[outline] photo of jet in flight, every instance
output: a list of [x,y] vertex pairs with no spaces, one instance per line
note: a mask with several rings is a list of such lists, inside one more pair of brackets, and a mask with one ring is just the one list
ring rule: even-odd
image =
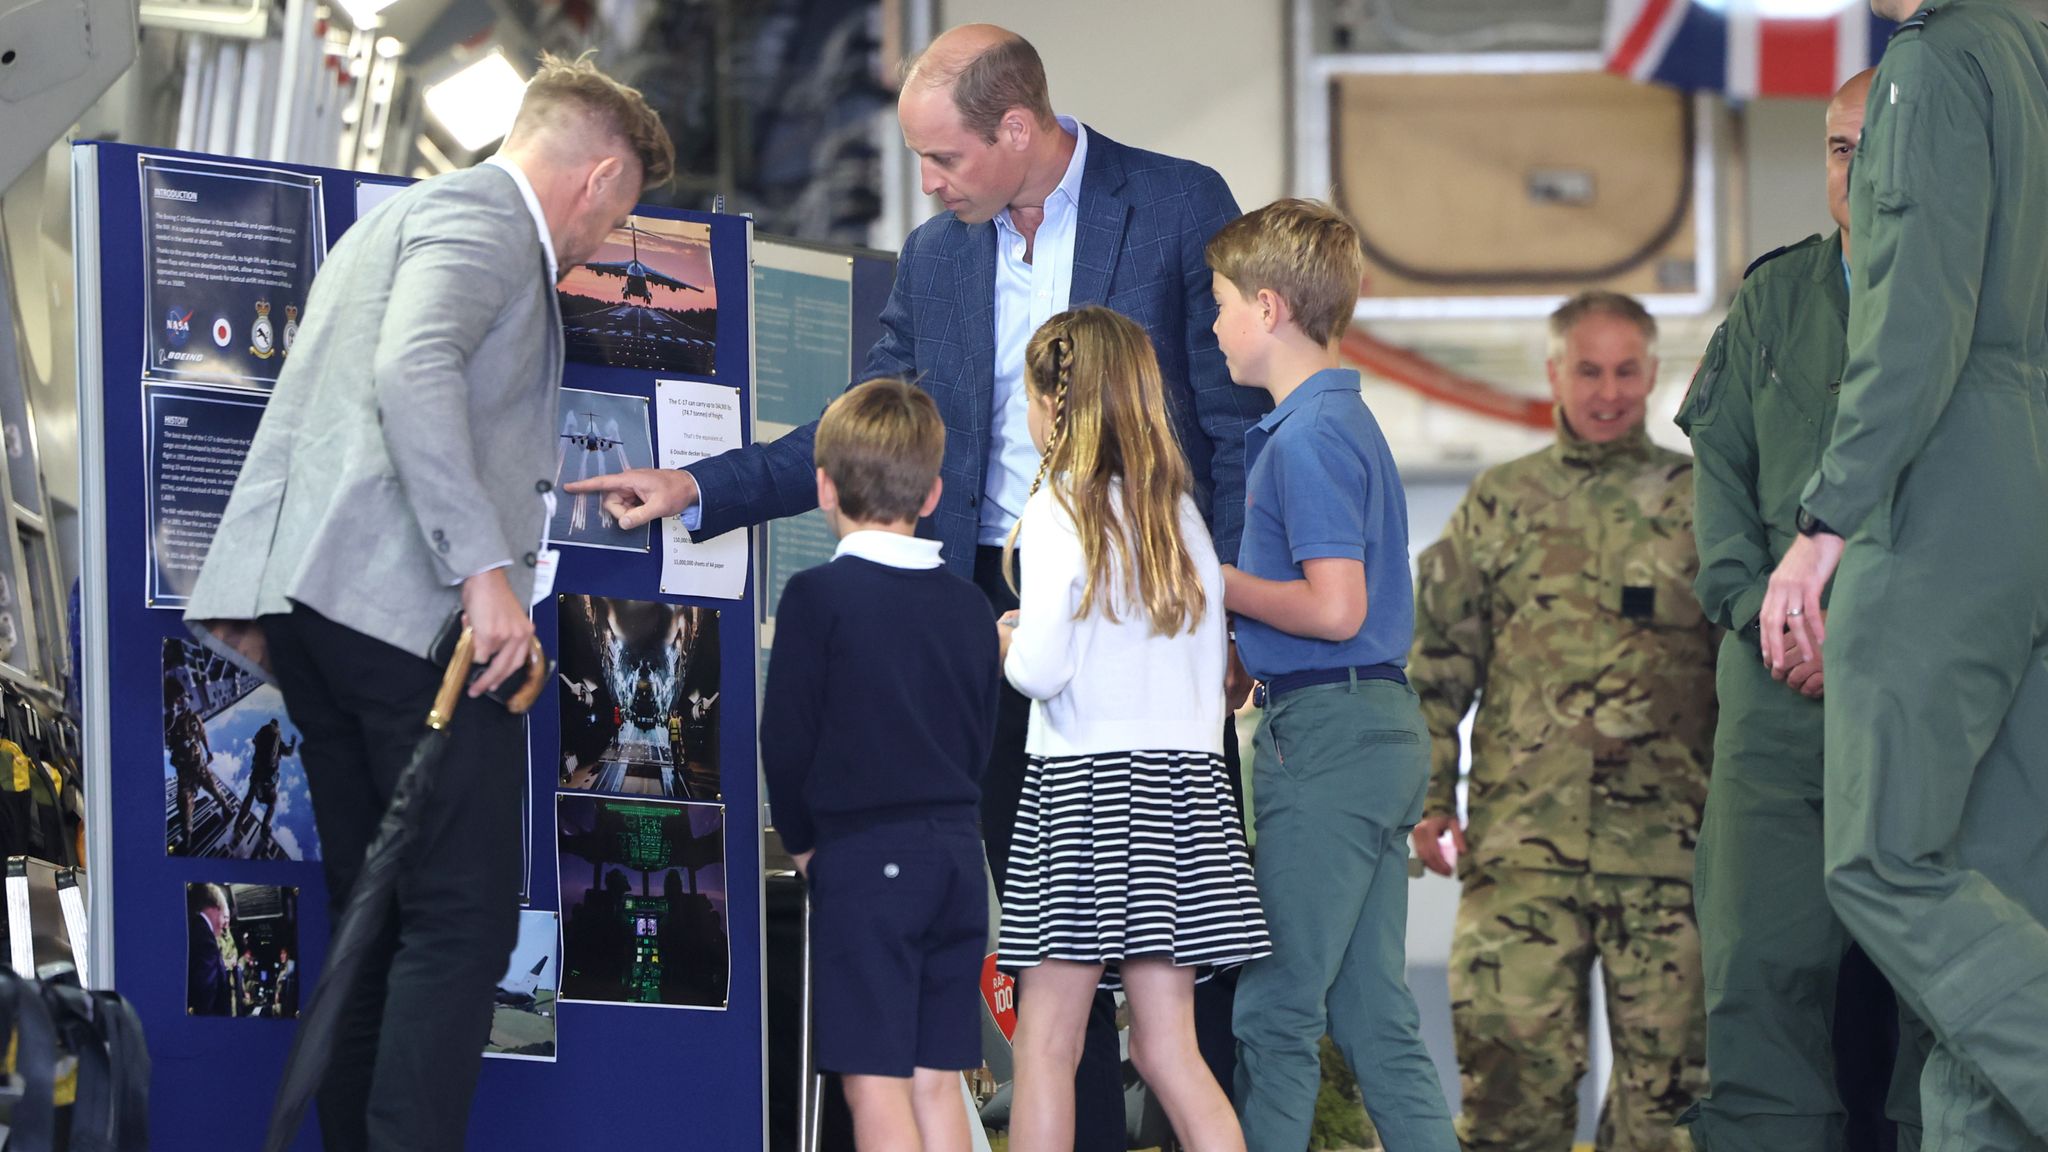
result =
[[[599,435],[593,431],[576,432],[572,430],[563,433],[561,438],[568,441],[572,446],[579,447],[588,452],[603,453],[619,446],[623,442],[618,439]],[[589,413],[574,413],[573,416],[587,417],[594,426],[596,417]]]
[[621,300],[637,298],[652,306],[654,299],[650,284],[660,286],[674,292],[704,292],[704,288],[662,273],[643,262],[639,250],[639,238],[647,232],[630,218],[621,230],[631,236],[632,257],[622,261],[587,261],[582,267],[603,277],[615,277],[624,281],[621,291]]
[[553,543],[647,551],[650,535],[647,526],[624,531],[603,508],[601,496],[593,494],[574,495],[562,490],[567,483],[654,464],[648,417],[648,401],[643,397],[564,388],[561,394],[562,417],[555,482],[555,506],[548,533]]

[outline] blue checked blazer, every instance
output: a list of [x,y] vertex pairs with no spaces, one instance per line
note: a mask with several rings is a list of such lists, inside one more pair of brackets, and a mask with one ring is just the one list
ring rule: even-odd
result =
[[[1081,191],[1069,305],[1106,304],[1141,324],[1150,335],[1160,361],[1173,430],[1190,464],[1220,559],[1235,561],[1244,515],[1244,434],[1271,406],[1265,391],[1233,385],[1211,329],[1216,313],[1203,247],[1239,210],[1222,177],[1203,165],[1123,146],[1091,129]],[[947,428],[942,500],[919,534],[941,540],[948,569],[971,580],[991,444],[995,346],[994,296],[996,226],[991,222],[969,225],[944,212],[913,230],[903,248],[882,320],[883,333],[869,352],[860,380],[892,375],[914,378],[936,401]],[[815,508],[814,422],[768,444],[754,444],[689,466],[704,495],[697,540]]]

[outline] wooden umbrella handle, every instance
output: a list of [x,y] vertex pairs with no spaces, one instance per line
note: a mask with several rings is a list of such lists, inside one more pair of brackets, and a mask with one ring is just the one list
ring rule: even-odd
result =
[[535,636],[529,638],[529,650],[526,668],[526,681],[507,703],[508,710],[515,715],[523,715],[532,707],[549,679],[548,662],[540,640]]
[[[430,729],[441,732],[449,726],[473,667],[474,638],[472,629],[465,624],[458,638],[427,722]],[[525,680],[517,692],[505,705],[513,715],[523,715],[533,706],[548,680],[548,663],[539,637],[530,637]]]
[[443,731],[449,726],[471,671],[474,646],[473,630],[465,623],[460,632],[427,721],[427,726],[434,731]]

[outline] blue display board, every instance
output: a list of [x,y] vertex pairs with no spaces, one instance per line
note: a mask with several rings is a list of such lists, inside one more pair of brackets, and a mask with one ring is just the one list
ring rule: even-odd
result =
[[[282,832],[226,820],[217,798],[198,793],[187,821],[166,744],[166,662],[175,660],[201,728],[215,698],[258,699],[209,677],[174,608],[191,537],[219,512],[217,462],[247,430],[229,417],[263,396],[265,371],[286,357],[310,268],[358,217],[359,190],[371,201],[391,183],[350,173],[91,143],[77,145],[82,449],[86,461],[88,588],[85,689],[98,802],[109,807],[91,864],[97,924],[112,924],[110,980],[140,1012],[154,1061],[150,1119],[156,1147],[257,1148],[296,1022],[288,1019],[211,1017],[187,1012],[188,884],[229,884],[263,922],[245,936],[248,952],[267,947],[290,904],[243,885],[297,888],[294,975],[307,987],[318,979],[330,931],[321,867],[293,828],[291,760],[286,759]],[[753,581],[744,600],[697,600],[660,594],[660,532],[646,551],[566,547],[553,597],[534,611],[539,636],[570,672],[594,650],[585,635],[576,655],[557,650],[564,617],[587,632],[592,611],[562,594],[635,601],[688,636],[694,681],[723,683],[714,722],[695,712],[704,691],[678,691],[632,723],[694,749],[663,772],[585,757],[572,770],[561,754],[600,710],[621,726],[647,703],[629,683],[607,709],[552,685],[530,716],[529,907],[559,911],[563,887],[577,895],[633,870],[609,907],[635,914],[647,932],[631,973],[578,977],[595,1000],[645,999],[667,1003],[556,1002],[554,1061],[486,1059],[470,1127],[472,1149],[623,1147],[744,1149],[764,1147],[761,846],[755,740]],[[613,363],[689,354],[663,371],[570,361],[564,387],[653,401],[657,377],[713,380],[747,399],[750,382],[750,223],[743,218],[642,208],[643,248],[680,234],[707,239],[717,307],[681,315],[676,331],[617,344]],[[662,911],[689,901],[692,932],[724,922],[729,979],[670,988],[644,972],[670,938],[659,934]],[[241,221],[183,194],[234,178],[262,177],[259,212],[301,213],[292,197],[312,194],[319,251],[308,254],[276,220]],[[148,270],[146,227],[177,226],[198,248],[196,288]],[[585,852],[602,830],[624,828],[656,845],[629,870],[586,857],[564,857],[558,884],[558,843]],[[607,796],[564,786],[717,800],[722,820],[700,810],[674,821],[656,796]],[[620,277],[618,304],[587,296],[579,322],[594,328],[648,287]],[[256,271],[231,276],[201,243],[226,232]],[[181,175],[156,181],[170,212],[147,214],[148,156]],[[518,955],[553,956],[556,970],[578,959],[525,932]],[[612,451],[618,438],[563,435],[573,448]],[[181,445],[177,460],[151,462],[151,444]],[[638,405],[616,400],[604,419],[625,419]],[[533,1000],[534,980],[512,981],[512,996]],[[235,282],[232,291],[203,289],[208,275]],[[145,396],[145,375],[176,381]],[[310,1121],[297,1147],[320,1147]],[[557,796],[569,799],[558,834]],[[171,355],[203,349],[203,363]]]
[[[869,352],[882,335],[881,315],[894,282],[896,255],[871,249],[820,245],[762,236],[755,271],[757,362],[760,386],[754,410],[757,436],[770,441],[789,429],[817,419],[848,382],[862,381]],[[838,544],[822,512],[815,510],[769,523],[756,532],[756,616],[762,625],[756,689],[763,692],[775,610],[788,579],[797,571],[830,560]],[[778,271],[766,271],[775,249],[842,262],[847,274],[842,282]],[[848,347],[835,347],[842,328]],[[780,274],[781,284],[769,282]]]

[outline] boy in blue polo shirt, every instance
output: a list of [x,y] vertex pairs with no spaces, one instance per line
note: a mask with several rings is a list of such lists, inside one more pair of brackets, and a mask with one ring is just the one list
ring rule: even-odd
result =
[[992,743],[1001,671],[994,617],[982,592],[942,567],[939,542],[915,536],[916,525],[938,503],[945,434],[939,411],[926,392],[900,379],[881,379],[855,386],[832,404],[818,424],[815,446],[819,502],[840,541],[834,560],[792,576],[780,601],[761,718],[760,749],[775,825],[810,886],[815,1051],[819,1068],[842,1075],[860,1149],[965,1150],[970,1138],[958,1071],[981,1066],[980,980],[989,916],[979,826],[980,780]]
[[1223,569],[1239,655],[1263,689],[1264,717],[1254,745],[1255,870],[1275,952],[1245,967],[1236,998],[1237,1098],[1249,1152],[1296,1152],[1307,1145],[1320,1077],[1319,1040],[1330,1033],[1357,1074],[1366,1107],[1388,1152],[1457,1152],[1458,1144],[1405,978],[1408,831],[1421,817],[1430,763],[1429,734],[1403,669],[1414,631],[1404,492],[1389,447],[1360,394],[1359,374],[1339,367],[1337,345],[1355,306],[1365,262],[1356,229],[1327,205],[1283,199],[1223,227],[1206,249],[1219,311],[1214,328],[1235,383],[1268,391],[1276,407],[1246,435],[1247,515],[1237,564]]

